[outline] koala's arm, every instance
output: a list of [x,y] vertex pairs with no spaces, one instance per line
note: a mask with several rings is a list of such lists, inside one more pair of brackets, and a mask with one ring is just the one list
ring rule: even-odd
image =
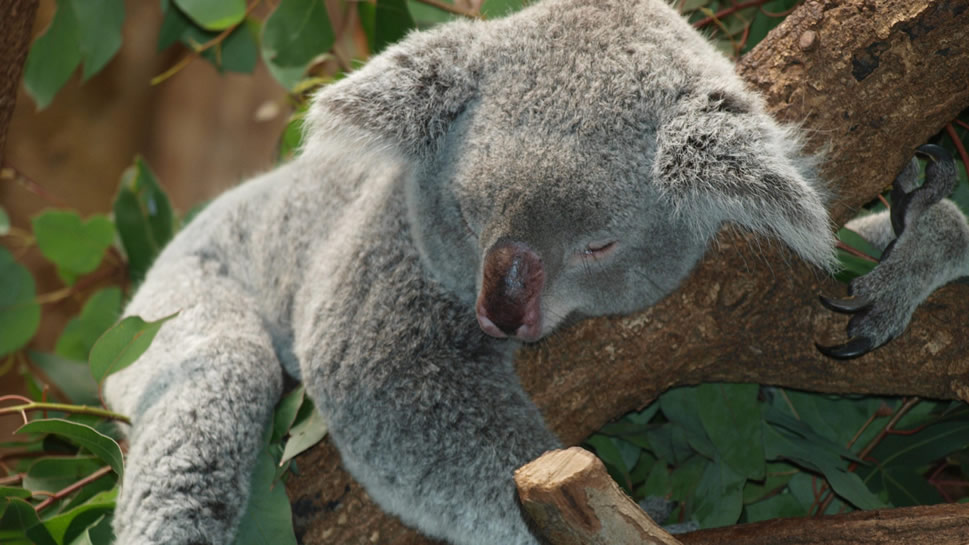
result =
[[924,186],[916,188],[917,162],[913,160],[895,181],[893,193],[894,209],[854,219],[845,226],[884,251],[881,261],[869,274],[855,279],[850,286],[852,299],[842,300],[822,298],[825,305],[835,311],[854,314],[847,329],[850,340],[845,344],[833,347],[819,347],[827,356],[846,358],[859,356],[895,338],[905,330],[916,308],[938,288],[961,277],[969,276],[969,225],[965,216],[953,202],[941,198],[951,192],[955,182],[955,170],[951,157],[934,147],[926,147],[932,154]]
[[105,393],[111,408],[132,417],[126,469],[114,519],[115,542],[122,545],[181,545],[198,544],[225,545],[231,543],[249,497],[250,475],[260,449],[263,433],[282,387],[282,370],[260,319],[252,310],[258,306],[235,282],[219,273],[219,264],[197,256],[164,259],[152,269],[127,311],[151,320],[178,311],[179,315],[164,324],[150,348],[134,365],[108,378]]

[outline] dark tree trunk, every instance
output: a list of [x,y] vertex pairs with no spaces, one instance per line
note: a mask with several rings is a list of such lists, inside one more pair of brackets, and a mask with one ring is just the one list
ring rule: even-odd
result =
[[13,113],[18,88],[31,37],[31,33],[39,0],[1,0],[0,5],[0,166],[3,163],[7,132]]

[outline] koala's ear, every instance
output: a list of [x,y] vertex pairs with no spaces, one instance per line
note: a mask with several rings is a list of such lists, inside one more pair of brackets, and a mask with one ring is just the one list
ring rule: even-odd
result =
[[340,140],[347,141],[347,132],[351,130],[350,139],[372,139],[407,155],[421,155],[431,150],[475,96],[480,72],[476,64],[478,46],[475,39],[475,24],[467,22],[447,25],[431,31],[411,33],[405,40],[389,48],[348,77],[325,88],[316,96],[307,116],[305,153],[315,146],[331,144],[333,134],[341,134]]
[[685,108],[667,120],[658,131],[653,175],[662,195],[670,201],[678,215],[694,222],[698,233],[713,233],[725,222],[731,222],[752,230],[781,240],[804,259],[828,271],[836,270],[834,230],[826,209],[827,196],[820,181],[813,177],[814,165],[800,154],[800,143],[794,133],[779,126],[754,104],[751,110],[723,109],[724,101],[719,94]]

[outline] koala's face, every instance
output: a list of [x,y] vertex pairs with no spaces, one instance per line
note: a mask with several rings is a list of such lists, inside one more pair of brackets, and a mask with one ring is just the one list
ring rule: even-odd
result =
[[576,135],[536,134],[509,128],[498,138],[489,137],[490,131],[476,131],[471,121],[447,170],[444,185],[454,197],[454,213],[458,214],[454,245],[461,237],[475,255],[473,267],[464,273],[475,275],[475,306],[479,323],[485,332],[496,337],[508,336],[530,341],[543,337],[568,318],[627,312],[649,306],[675,289],[703,253],[706,237],[692,231],[686,224],[674,218],[671,209],[649,184],[651,154],[647,146],[626,154],[615,152],[607,138],[584,139]]

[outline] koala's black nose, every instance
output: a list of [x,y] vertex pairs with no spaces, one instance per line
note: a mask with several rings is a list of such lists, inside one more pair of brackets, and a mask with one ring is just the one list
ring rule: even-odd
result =
[[494,246],[486,253],[483,270],[483,280],[476,307],[478,322],[484,332],[495,337],[513,336],[527,341],[536,340],[541,336],[541,293],[544,286],[545,274],[540,257],[524,243],[511,241],[501,241]]

